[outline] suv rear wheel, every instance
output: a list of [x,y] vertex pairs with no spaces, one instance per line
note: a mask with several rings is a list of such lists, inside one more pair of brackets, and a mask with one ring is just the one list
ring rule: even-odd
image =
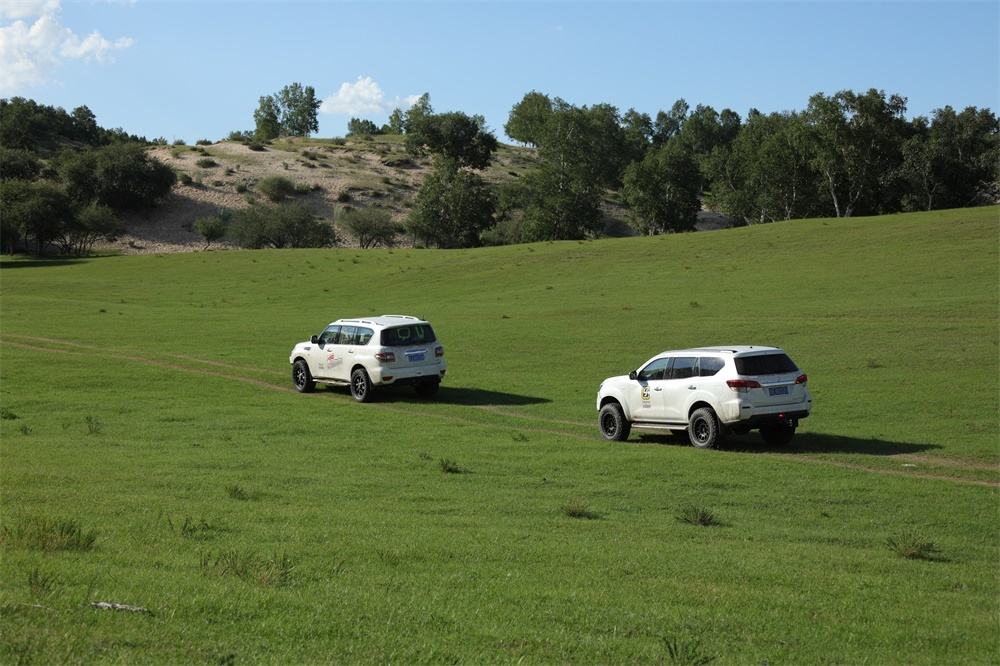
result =
[[363,368],[358,367],[351,373],[351,393],[355,400],[362,403],[371,401],[372,391],[372,384],[367,372]]
[[599,415],[599,425],[602,435],[606,440],[613,441],[623,441],[627,439],[630,433],[631,425],[625,417],[623,412],[619,404],[615,402],[610,402],[601,408]]
[[694,447],[704,449],[713,448],[722,442],[722,433],[720,424],[713,410],[707,407],[694,410],[689,419],[688,433],[690,442]]

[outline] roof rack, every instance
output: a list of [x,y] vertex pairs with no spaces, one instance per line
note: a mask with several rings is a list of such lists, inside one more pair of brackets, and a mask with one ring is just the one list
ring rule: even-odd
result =
[[418,318],[413,316],[393,314],[384,314],[380,317],[389,318],[396,318],[412,320],[418,320]]

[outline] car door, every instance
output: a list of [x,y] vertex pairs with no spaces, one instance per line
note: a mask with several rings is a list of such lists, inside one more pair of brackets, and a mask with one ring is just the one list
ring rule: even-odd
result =
[[650,361],[641,369],[637,373],[637,379],[633,382],[629,382],[629,393],[627,397],[633,421],[664,421],[662,394],[663,375],[670,361],[669,357],[661,357]]
[[329,378],[333,377],[331,368],[336,359],[336,355],[333,348],[340,333],[341,326],[337,325],[332,325],[327,327],[319,337],[317,344],[313,346],[310,352],[310,363],[314,377]]
[[698,356],[679,356],[673,358],[671,363],[659,388],[663,406],[664,419],[672,423],[687,423],[687,404],[689,396],[696,390],[698,378]]
[[334,344],[328,346],[329,353],[328,360],[329,377],[337,380],[348,381],[353,363],[351,357],[353,353],[353,346],[356,330],[356,326],[342,325],[338,336]]

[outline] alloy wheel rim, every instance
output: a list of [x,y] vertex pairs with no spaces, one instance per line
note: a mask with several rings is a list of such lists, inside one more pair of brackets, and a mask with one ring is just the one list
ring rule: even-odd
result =
[[602,427],[605,434],[610,436],[615,434],[616,430],[616,425],[614,417],[610,414],[605,414],[602,420]]
[[706,421],[700,418],[695,425],[695,436],[699,443],[703,443],[707,441],[709,437],[710,430]]

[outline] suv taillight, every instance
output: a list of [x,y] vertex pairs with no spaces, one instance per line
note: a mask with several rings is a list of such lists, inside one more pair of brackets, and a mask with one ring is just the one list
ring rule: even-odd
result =
[[374,357],[379,361],[384,363],[388,363],[395,362],[395,356],[393,352],[377,352]]
[[754,380],[732,379],[734,380],[727,380],[727,384],[732,390],[740,392],[747,392],[751,389],[756,388],[761,388],[760,383]]
[[808,379],[806,374],[801,374],[796,378],[795,383],[796,384],[803,384],[807,383]]
[[435,349],[435,357],[443,357],[444,353],[444,350],[442,346],[437,346]]

